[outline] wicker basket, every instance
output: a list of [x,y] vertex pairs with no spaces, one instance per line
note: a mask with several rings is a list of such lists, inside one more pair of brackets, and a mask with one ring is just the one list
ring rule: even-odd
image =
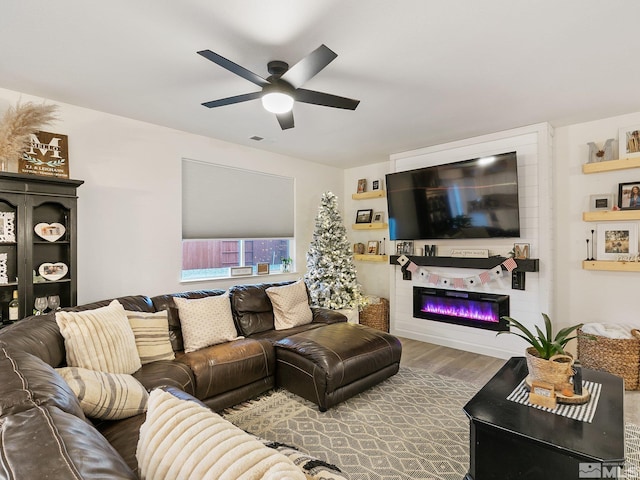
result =
[[607,372],[624,378],[625,390],[638,390],[640,373],[640,331],[633,329],[632,333],[635,337],[631,339],[614,339],[592,334],[593,340],[578,330],[578,357],[582,365],[586,368]]
[[364,307],[359,316],[359,323],[385,332],[389,332],[389,299],[381,298],[379,303],[371,304]]
[[528,347],[525,353],[526,360],[529,373],[531,380],[536,380],[548,383],[553,384],[556,390],[561,390],[569,384],[569,380],[573,373],[572,364],[573,366],[573,358],[568,355],[556,355],[547,360],[539,357],[535,347]]

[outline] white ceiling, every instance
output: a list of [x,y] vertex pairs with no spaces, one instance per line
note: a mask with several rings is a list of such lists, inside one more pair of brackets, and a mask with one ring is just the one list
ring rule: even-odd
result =
[[[544,121],[559,126],[640,111],[640,57],[637,46],[638,4],[636,0],[114,0],[99,2],[84,0],[3,0],[0,6],[0,87],[331,165],[348,167],[386,161],[390,154]],[[201,102],[259,90],[257,86],[229,72],[195,53],[207,48],[266,78],[266,62],[280,59],[292,65],[323,43],[339,56],[304,87],[362,100],[356,112],[298,103],[294,108],[296,128],[282,132],[274,116],[264,111],[259,100],[212,109],[201,106]],[[265,138],[260,142],[248,139],[255,135]]]

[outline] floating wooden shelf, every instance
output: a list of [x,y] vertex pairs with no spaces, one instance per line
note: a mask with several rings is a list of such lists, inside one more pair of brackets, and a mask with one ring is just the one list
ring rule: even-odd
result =
[[582,170],[584,174],[599,173],[611,171],[635,168],[640,168],[640,158],[627,158],[623,159],[584,164],[583,163]]
[[352,227],[355,230],[378,230],[385,229],[389,228],[387,223],[383,223],[379,222],[381,223],[367,223],[353,224]]
[[355,200],[360,200],[378,198],[382,198],[386,196],[386,192],[383,190],[374,190],[376,191],[371,191],[367,192],[359,193],[352,194],[352,199]]
[[633,272],[640,272],[640,262],[605,261],[589,260],[584,260],[582,263],[582,268],[586,270],[606,271]]
[[354,259],[358,261],[377,262],[387,262],[389,256],[385,255],[376,255],[358,254],[354,254]]
[[[469,258],[447,257],[413,256],[408,256],[412,262],[420,266],[433,266],[458,268],[490,269],[499,265],[507,259],[506,257],[497,256],[486,258]],[[516,259],[517,270],[521,272],[539,272],[539,259],[528,259],[524,260]],[[390,258],[390,264],[397,264],[398,255],[392,255]]]
[[589,212],[583,212],[583,221],[589,222],[600,221],[619,221],[640,220],[640,209],[636,210],[599,211]]

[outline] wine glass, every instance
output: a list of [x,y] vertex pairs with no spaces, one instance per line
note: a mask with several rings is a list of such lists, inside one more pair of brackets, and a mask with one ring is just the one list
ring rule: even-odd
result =
[[61,308],[60,307],[60,297],[57,295],[52,295],[47,298],[48,306],[51,311],[56,311]]
[[36,315],[42,315],[43,311],[47,308],[48,302],[46,297],[37,297],[35,300],[34,305],[37,311]]

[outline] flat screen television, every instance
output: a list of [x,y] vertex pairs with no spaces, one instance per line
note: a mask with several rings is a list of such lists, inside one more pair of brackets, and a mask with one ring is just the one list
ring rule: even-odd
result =
[[520,237],[517,164],[516,151],[496,155],[418,169],[387,174],[386,181],[390,236],[391,240],[489,238],[497,237],[512,238]]

